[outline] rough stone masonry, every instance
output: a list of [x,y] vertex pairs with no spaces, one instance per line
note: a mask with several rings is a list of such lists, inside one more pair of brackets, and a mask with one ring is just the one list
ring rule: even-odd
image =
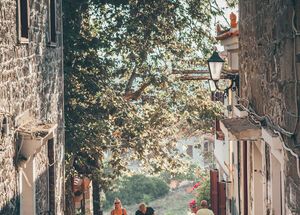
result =
[[[300,100],[300,65],[296,58],[298,52],[300,54],[300,37],[296,35],[295,30],[300,31],[300,0],[241,0],[239,4],[240,6],[240,47],[241,91],[242,97],[248,99],[249,103],[259,115],[268,117],[275,124],[280,126],[286,130],[295,134],[289,137],[285,136],[284,141],[286,145],[300,155],[299,147],[300,143],[299,110]],[[300,179],[297,174],[296,167],[296,159],[289,152],[285,151],[285,192],[283,195],[285,199],[284,211],[288,214],[300,214]]]
[[[51,211],[51,214],[63,214],[64,206],[64,133],[63,102],[63,71],[61,9],[62,0],[55,0],[55,26],[56,40],[54,44],[49,45],[50,13],[50,0],[30,0],[23,2],[28,2],[28,42],[19,42],[20,27],[22,23],[18,22],[20,17],[21,1],[1,0],[0,5],[0,132],[0,214],[19,214],[25,207],[22,203],[22,184],[20,180],[23,176],[22,169],[31,158],[33,162],[33,175],[34,179],[32,184],[34,202],[33,206],[36,214],[45,214]],[[53,193],[55,193],[55,203],[50,199],[49,172],[50,166],[52,166],[55,187]],[[38,145],[34,150],[30,158],[22,155],[22,151],[32,148],[30,141],[38,141]],[[54,158],[49,157],[49,146],[46,138],[53,138]]]

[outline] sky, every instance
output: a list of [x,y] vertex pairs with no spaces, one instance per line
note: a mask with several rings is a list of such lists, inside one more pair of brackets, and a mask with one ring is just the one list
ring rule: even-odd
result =
[[[225,26],[227,26],[229,27],[225,19],[224,18],[225,17],[230,24],[230,21],[229,17],[231,12],[234,12],[237,16],[237,20],[239,21],[238,11],[238,7],[234,8],[227,8],[227,4],[225,0],[216,0],[217,4],[222,8],[224,8],[224,13],[224,17],[222,17],[223,16],[217,17],[215,23],[212,24],[212,29],[216,29],[216,24],[219,23]],[[217,50],[219,51],[223,51],[225,49],[219,43],[217,46]],[[216,32],[215,30],[215,34],[216,36]]]

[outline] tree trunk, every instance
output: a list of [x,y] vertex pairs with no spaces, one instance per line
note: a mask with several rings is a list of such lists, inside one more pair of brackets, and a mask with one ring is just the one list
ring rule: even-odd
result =
[[65,199],[66,207],[65,214],[68,215],[74,215],[75,213],[75,207],[73,199],[73,192],[72,188],[73,184],[73,181],[71,176],[67,176],[67,178],[65,186],[66,188],[65,193],[66,191],[65,196],[66,194]]
[[95,180],[93,182],[93,207],[94,215],[103,215],[103,211],[101,210],[100,197],[100,191],[101,191],[99,182]]

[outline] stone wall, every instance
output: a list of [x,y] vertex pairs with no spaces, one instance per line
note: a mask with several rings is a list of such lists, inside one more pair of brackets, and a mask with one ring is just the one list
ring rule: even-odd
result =
[[[16,171],[14,159],[16,151],[15,144],[12,144],[13,140],[12,136],[4,136],[1,131],[0,144],[0,214],[17,214],[18,198],[18,192],[17,188],[18,180],[18,172]],[[0,122],[3,122],[3,116],[0,116]]]
[[47,147],[43,146],[41,150],[37,155],[35,158],[35,165],[39,167],[36,172],[38,176],[35,183],[36,183],[36,187],[40,189],[36,189],[35,193],[36,197],[36,213],[38,214],[42,214],[46,212],[47,210],[48,204],[47,185],[48,181],[47,170],[48,162],[45,156],[43,155],[47,154]]
[[[12,132],[6,137],[0,139],[0,214],[2,209],[7,206],[13,211],[16,211],[18,191],[18,167],[14,164],[17,144],[15,140],[18,135],[18,125],[17,120],[20,122],[27,122],[26,126],[33,128],[39,124],[52,124],[58,126],[53,132],[55,147],[55,160],[56,192],[57,197],[56,202],[56,211],[58,215],[63,213],[64,194],[63,179],[64,175],[63,158],[64,135],[63,100],[62,38],[61,13],[61,0],[56,0],[56,29],[57,43],[52,47],[48,43],[49,16],[48,18],[48,0],[29,0],[29,42],[22,44],[18,43],[17,20],[17,1],[5,0],[0,0],[0,116],[5,116],[11,120]],[[46,200],[44,198],[47,186],[45,186],[47,166],[47,152],[43,149],[37,153],[35,158],[37,178],[36,185],[36,194],[38,198],[38,205],[42,207],[40,210],[46,210]]]
[[[300,65],[296,62],[295,53],[300,53],[300,40],[299,36],[295,36],[293,29],[293,19],[294,25],[300,32],[300,0],[240,0],[240,21],[239,25],[240,31],[240,49],[241,97],[245,98],[249,100],[249,104],[260,116],[266,116],[275,124],[286,130],[286,135],[283,135],[287,145],[300,155],[299,151],[300,137],[299,117],[300,103]],[[296,169],[296,160],[290,153],[285,152],[286,161],[285,172],[286,176],[285,187],[285,209],[287,213],[300,214],[300,190],[299,186],[300,182]],[[295,134],[288,137],[289,132]]]

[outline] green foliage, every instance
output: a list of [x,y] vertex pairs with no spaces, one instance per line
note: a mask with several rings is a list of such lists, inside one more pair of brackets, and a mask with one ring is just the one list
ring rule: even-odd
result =
[[210,102],[210,95],[200,82],[182,82],[171,73],[174,68],[198,68],[203,62],[202,58],[207,55],[214,40],[211,34],[210,25],[213,17],[221,12],[208,0],[201,1],[195,0],[190,1],[184,0],[166,1],[162,0],[148,1],[114,1],[86,0],[76,1],[66,0],[63,5],[64,15],[64,46],[66,145],[66,169],[68,177],[73,172],[90,176],[101,183],[102,190],[108,188],[111,182],[121,174],[127,171],[127,163],[133,160],[139,160],[149,173],[154,173],[166,169],[175,171],[181,170],[182,164],[175,148],[176,136],[190,130],[200,129],[209,130],[211,126],[210,120],[215,118],[219,111],[219,107],[214,103]]
[[169,188],[167,184],[162,180],[158,178],[154,177],[147,177],[143,175],[135,175],[131,177],[125,177],[119,182],[119,186],[117,191],[111,191],[106,193],[106,198],[107,200],[105,204],[106,208],[110,207],[113,203],[114,199],[117,197],[121,199],[123,205],[129,205],[144,202],[148,203],[153,200],[163,196],[169,192]]
[[160,174],[160,178],[162,178],[166,183],[170,183],[171,180],[176,180],[181,181],[186,180],[193,181],[197,181],[199,177],[200,171],[201,173],[201,168],[198,166],[194,164],[189,164],[185,171],[183,172],[172,173],[169,171],[164,171]]
[[226,0],[227,4],[231,7],[236,7],[238,4],[238,0]]
[[112,186],[113,181],[127,171],[127,164],[133,160],[139,160],[148,173],[156,173],[167,169],[172,172],[181,171],[184,165],[180,160],[181,156],[177,153],[175,145],[177,137],[194,130],[209,130],[212,124],[211,120],[217,116],[221,108],[217,104],[210,102],[210,95],[201,82],[183,82],[171,73],[175,69],[201,69],[205,59],[216,41],[212,35],[211,24],[215,16],[223,13],[213,0],[174,0],[170,1],[160,0],[145,1],[137,0],[63,0],[64,26],[65,113],[66,135],[66,176],[70,177],[75,173],[89,176],[105,190]]
[[194,187],[194,191],[198,205],[200,205],[201,200],[207,200],[210,206],[210,181],[209,172],[207,171],[202,171],[200,175],[199,180]]
[[206,151],[208,152],[203,151],[201,154],[202,156],[207,169],[214,169],[216,168],[215,159],[214,152],[212,151]]

